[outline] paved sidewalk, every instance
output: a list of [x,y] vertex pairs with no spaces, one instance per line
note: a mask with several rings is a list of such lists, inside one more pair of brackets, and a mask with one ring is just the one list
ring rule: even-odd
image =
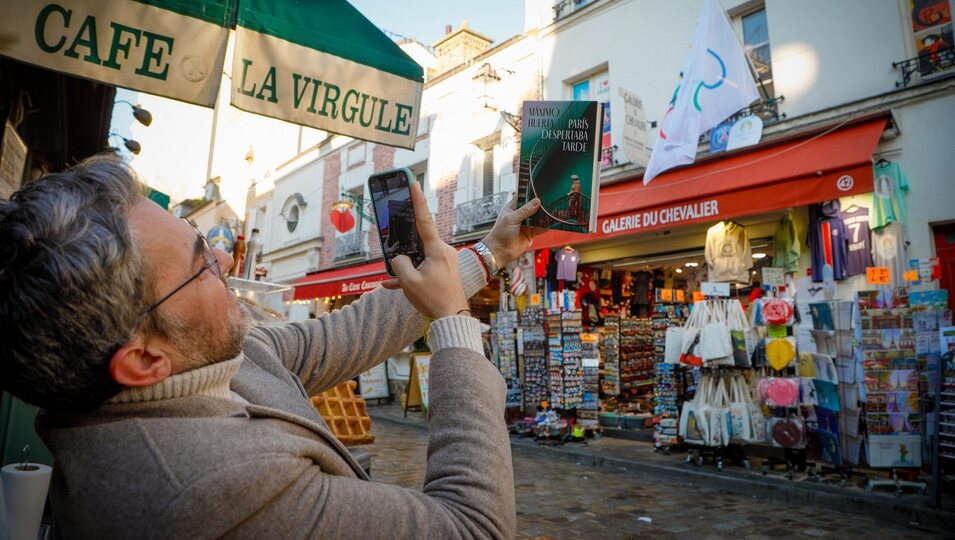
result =
[[[754,458],[752,471],[727,463],[721,472],[713,463],[705,463],[701,466],[684,463],[685,453],[674,453],[670,455],[655,451],[651,443],[606,437],[597,440],[589,439],[584,443],[569,443],[559,446],[541,446],[534,439],[511,436],[512,451],[524,455],[569,461],[577,464],[616,470],[626,470],[648,473],[681,482],[691,482],[742,494],[794,503],[808,503],[853,512],[882,516],[891,521],[915,524],[932,529],[953,531],[955,522],[955,497],[949,496],[942,511],[931,509],[929,496],[907,491],[899,498],[890,490],[867,491],[856,477],[843,488],[839,484],[809,480],[805,472],[796,474],[791,481],[784,472],[771,470],[765,475],[761,474],[759,458]],[[384,421],[427,429],[427,422],[423,413],[411,411],[404,415],[399,405],[369,405],[368,412],[374,421]]]

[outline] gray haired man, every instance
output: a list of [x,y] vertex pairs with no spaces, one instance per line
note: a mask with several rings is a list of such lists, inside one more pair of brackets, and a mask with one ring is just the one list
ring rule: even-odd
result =
[[[411,188],[426,259],[417,269],[402,255],[392,263],[398,277],[349,306],[311,320],[278,327],[250,327],[224,278],[233,262],[227,253],[211,248],[201,232],[145,199],[134,173],[114,156],[94,157],[69,170],[30,183],[0,207],[0,379],[5,390],[44,409],[36,426],[56,458],[50,501],[62,537],[246,537],[250,538],[349,537],[510,537],[516,523],[509,442],[503,421],[504,384],[483,354],[478,321],[469,316],[467,299],[490,279],[484,267],[507,263],[528,248],[532,234],[519,224],[537,208],[537,201],[518,209],[507,206],[479,250],[456,251],[441,241],[419,186]],[[428,320],[432,351],[429,455],[423,492],[371,482],[306,399],[379,363],[419,337]]]

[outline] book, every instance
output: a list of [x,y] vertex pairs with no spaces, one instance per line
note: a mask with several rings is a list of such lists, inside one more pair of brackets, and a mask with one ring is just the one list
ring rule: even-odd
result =
[[525,101],[522,108],[520,157],[518,185],[518,207],[538,196],[542,207],[524,223],[528,226],[583,233],[596,231],[600,159],[601,152],[602,104],[595,101]]

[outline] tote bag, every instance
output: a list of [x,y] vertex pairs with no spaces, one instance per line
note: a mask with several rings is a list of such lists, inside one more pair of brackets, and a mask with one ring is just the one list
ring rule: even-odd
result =
[[684,328],[675,326],[667,328],[665,336],[664,362],[668,364],[679,364],[682,352]]
[[705,444],[708,438],[709,424],[708,420],[700,409],[699,404],[708,398],[710,377],[703,377],[698,386],[697,392],[693,400],[684,402],[680,416],[679,435],[686,443],[691,444],[701,445]]
[[706,317],[706,322],[701,329],[700,344],[701,355],[706,366],[725,365],[733,365],[733,348],[729,329],[727,325],[725,302],[717,301],[712,303],[712,310],[708,305],[708,303],[704,304]]
[[729,444],[732,434],[732,421],[729,406],[729,400],[724,379],[720,379],[719,383],[717,383],[715,391],[709,394],[709,398],[705,404],[701,405],[705,415],[709,421],[708,439],[706,444],[713,447],[724,446]]
[[[730,399],[731,433],[731,440],[735,442],[753,442],[757,441],[756,434],[753,428],[753,418],[752,399],[750,393],[741,376],[735,374],[731,380]],[[763,416],[759,413],[759,420]]]

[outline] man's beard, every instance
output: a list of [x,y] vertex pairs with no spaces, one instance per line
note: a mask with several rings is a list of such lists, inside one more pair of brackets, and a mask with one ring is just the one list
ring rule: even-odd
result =
[[222,332],[208,326],[201,327],[173,317],[160,317],[159,325],[168,338],[182,354],[183,362],[181,372],[232,359],[241,353],[248,325],[244,311],[237,308],[237,301],[232,296],[229,308],[221,320],[212,321],[212,325],[223,320],[226,327],[224,338],[215,342],[210,336],[220,336]]

